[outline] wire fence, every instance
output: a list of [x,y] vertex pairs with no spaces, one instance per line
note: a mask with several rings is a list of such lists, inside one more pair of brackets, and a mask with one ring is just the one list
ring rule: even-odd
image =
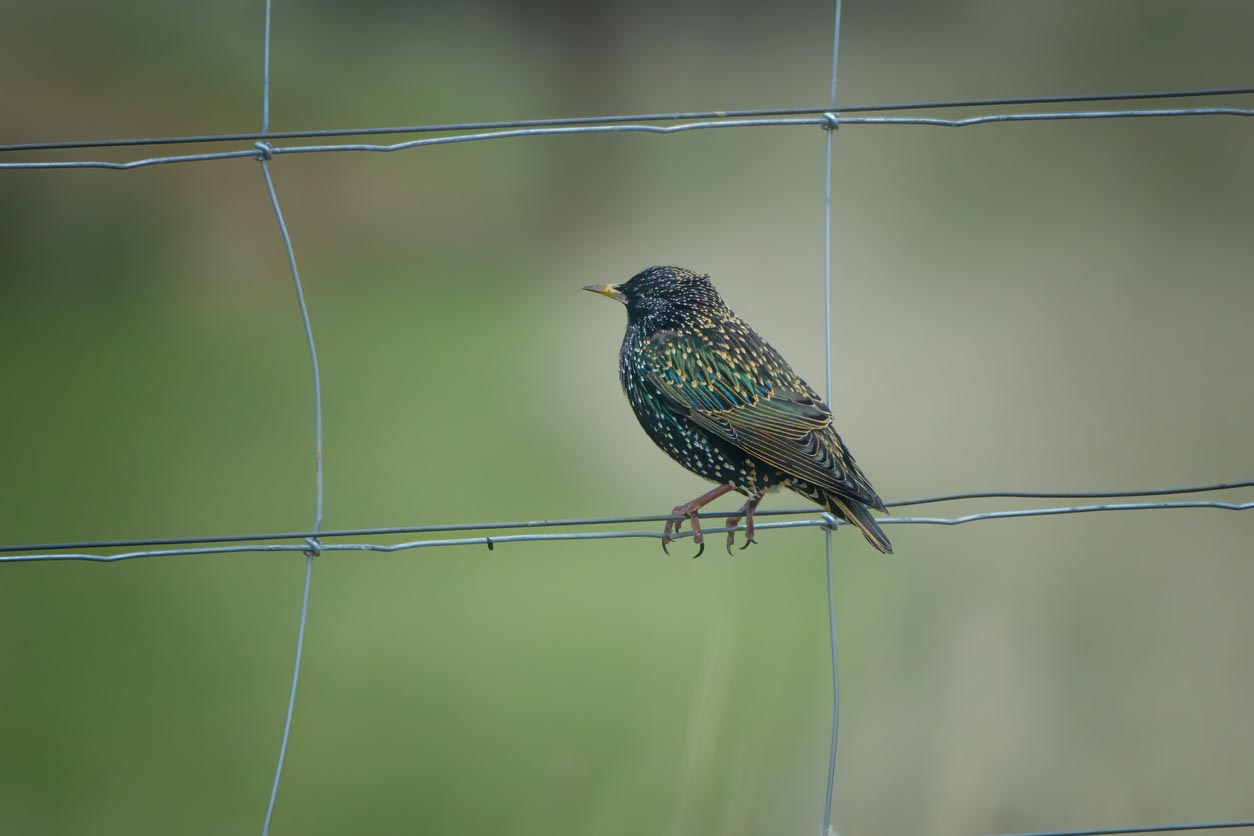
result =
[[[837,110],[833,102],[821,107],[771,108],[649,113],[625,115],[453,123],[391,127],[376,127],[223,134],[100,140],[82,140],[0,144],[0,152],[186,144],[202,144],[301,138],[479,131],[499,129],[613,124],[617,123],[776,117],[813,114],[818,115]],[[914,110],[936,110],[1112,101],[1152,100],[1171,98],[1198,98],[1254,94],[1254,87],[1204,89],[1031,97],[995,98],[850,105],[839,108],[840,113],[857,113]]]
[[[477,546],[493,549],[499,544],[664,537],[654,528],[559,532],[550,529],[573,527],[593,528],[662,522],[676,517],[656,515],[321,530],[323,514],[322,439],[322,395],[316,347],[293,246],[269,168],[273,158],[290,154],[349,152],[388,152],[459,143],[538,136],[624,132],[663,134],[726,128],[819,126],[825,129],[824,264],[826,391],[831,393],[831,226],[833,133],[840,127],[861,125],[963,127],[997,123],[1063,120],[1254,116],[1254,108],[1223,106],[1089,110],[991,112],[958,118],[927,115],[851,116],[845,114],[1157,100],[1239,97],[1254,94],[1254,87],[911,102],[837,106],[837,70],[840,41],[841,0],[835,2],[830,102],[820,107],[685,112],[270,132],[270,89],[271,1],[265,1],[261,132],[119,139],[50,141],[0,145],[0,153],[65,151],[71,149],[252,142],[252,147],[225,151],[145,157],[129,160],[27,160],[0,163],[3,170],[90,168],[125,170],[161,165],[249,158],[258,160],[289,266],[310,360],[314,397],[314,521],[309,531],[0,545],[0,563],[85,561],[109,563],[142,558],[243,553],[302,552],[306,557],[293,669],[276,767],[262,829],[264,836],[271,828],[294,716],[315,556],[327,551],[394,552],[436,547]],[[832,579],[831,535],[843,522],[817,508],[756,511],[756,517],[803,517],[755,524],[757,529],[818,528],[824,532],[832,680],[832,712],[827,789],[821,834],[830,834],[840,711],[835,601]],[[955,525],[991,520],[1116,511],[1183,509],[1251,510],[1254,502],[1207,499],[1088,504],[978,512],[957,516],[888,516],[877,521],[891,525]],[[1254,480],[1152,489],[1067,492],[1013,490],[950,494],[889,502],[891,508],[990,498],[1059,499],[1115,499],[1254,489]],[[1002,836],[1085,836],[1254,828],[1254,820],[1015,833]],[[276,140],[431,133],[448,135],[382,144],[275,145]],[[452,532],[475,535],[449,538],[426,538],[393,543],[331,542],[339,539]],[[739,527],[703,528],[707,534],[744,529]],[[543,529],[540,533],[486,533],[519,529]],[[692,537],[691,532],[679,532],[671,538]],[[704,512],[702,518],[725,517]]]
[[[662,134],[725,128],[815,126],[832,129],[855,125],[962,127],[997,123],[1097,119],[1224,116],[1254,117],[1254,109],[1231,107],[1196,107],[1190,108],[994,113],[955,119],[928,116],[858,117],[843,116],[835,109],[813,116],[754,118],[724,118],[685,122],[673,125],[637,124],[573,124],[565,126],[509,128],[406,141],[389,144],[358,143],[276,146],[265,140],[258,141],[252,149],[150,157],[121,162],[98,160],[0,162],[0,169],[49,169],[94,168],[125,170],[161,165],[245,158],[268,160],[280,155],[345,152],[392,152],[439,145],[525,137],[628,132]],[[120,140],[111,143],[112,147],[187,141],[179,138],[168,139]],[[1120,94],[1120,98],[1135,99],[1164,94]],[[439,126],[410,129],[417,131],[450,130]],[[11,150],[21,150],[25,146],[11,146]],[[604,117],[610,121],[625,117]],[[381,129],[389,132],[403,129]]]
[[[655,523],[687,518],[665,514],[551,520],[501,521],[298,532],[283,532],[158,539],[142,539],[0,545],[0,563],[63,561],[114,562],[141,558],[250,552],[361,551],[396,552],[443,546],[482,546],[491,549],[506,543],[631,539],[635,538],[662,539],[662,533],[654,528],[562,533],[554,531],[532,534],[483,534],[478,536],[420,539],[387,544],[362,542],[345,543],[325,542],[329,539],[451,532],[485,532],[516,529],[545,529]],[[1254,501],[1176,500],[1152,502],[1089,504],[979,512],[957,516],[878,516],[877,522],[890,525],[956,525],[992,520],[1115,511],[1187,509],[1254,510]],[[755,517],[803,516],[807,519],[756,523],[757,530],[818,527],[833,530],[849,524],[816,508],[755,511]],[[1254,487],[1253,481],[1163,489],[1086,493],[1078,496],[1149,496],[1208,491],[1232,491]],[[991,492],[913,499],[887,503],[890,508],[977,498],[1017,496],[1044,497],[1076,497],[1076,493]],[[89,552],[85,549],[118,549],[155,545],[186,546],[190,547],[125,551],[115,553]],[[744,524],[733,527],[701,527],[706,534],[745,530]],[[698,513],[700,519],[726,519],[727,513]],[[302,544],[265,544],[267,540],[303,540]],[[671,539],[691,538],[691,531],[671,533]]]

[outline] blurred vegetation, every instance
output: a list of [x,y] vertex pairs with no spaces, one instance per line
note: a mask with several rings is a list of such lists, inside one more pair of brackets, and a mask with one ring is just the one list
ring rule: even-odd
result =
[[[323,367],[327,527],[661,512],[704,488],[647,443],[619,392],[614,369],[622,312],[577,290],[659,262],[711,271],[727,298],[813,382],[822,381],[822,132],[795,128],[486,142],[394,154],[281,157],[272,168],[295,243]],[[318,558],[301,690],[274,833],[748,834],[813,832],[822,806],[829,701],[821,543],[814,531],[773,532],[738,557],[666,558],[651,541],[539,544]],[[1250,477],[1254,176],[1249,120],[1193,119],[991,126],[962,130],[849,127],[835,137],[835,406],[843,433],[886,498],[968,489],[1135,487]],[[1250,516],[1181,510],[891,530],[898,556],[881,560],[855,536],[836,536],[844,704],[835,818],[842,834],[954,834],[1247,816],[1254,752]],[[192,535],[306,528],[312,519],[312,408],[307,360],[284,258],[255,162],[244,160],[130,171],[6,172],[0,177],[0,417],[0,542]],[[221,834],[259,830],[281,730],[302,574],[300,557],[245,555],[86,565],[0,566],[0,834]],[[275,5],[273,128],[286,129],[823,103],[827,88],[831,8],[825,3],[321,3]],[[1248,3],[958,1],[949,3],[847,3],[841,54],[842,103],[1241,85],[1254,76]],[[258,126],[262,7],[252,0],[196,5],[19,1],[8,5],[0,40],[5,142],[248,130]],[[135,151],[91,149],[62,156],[125,159]]]

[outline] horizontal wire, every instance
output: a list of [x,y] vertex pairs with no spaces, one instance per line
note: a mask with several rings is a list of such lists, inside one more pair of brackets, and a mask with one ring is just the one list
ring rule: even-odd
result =
[[830,106],[649,113],[644,114],[470,122],[405,126],[217,134],[102,140],[82,140],[0,144],[0,152],[207,143],[326,137],[445,132],[572,125],[589,125],[652,121],[671,121],[725,118],[742,118],[820,114],[834,111],[851,113],[1068,103],[1209,97],[1254,94],[1254,87],[1163,91],[930,101],[860,105],[834,108]]
[[[656,522],[684,518],[678,514],[520,521],[504,521],[342,529],[322,531],[277,532],[252,534],[171,538],[145,538],[0,545],[0,553],[101,548],[122,548],[159,545],[182,545],[291,539],[298,540],[440,532],[605,525]],[[898,500],[886,503],[887,507],[894,508],[961,500],[998,498],[1082,499],[1144,497],[1233,490],[1254,487],[1254,480],[1131,490],[1050,492],[1046,491],[987,491],[949,494]],[[757,510],[754,517],[818,515],[822,509],[811,507],[797,509]],[[726,513],[707,512],[698,514],[701,519],[726,518]]]
[[[957,525],[986,520],[1096,512],[1204,508],[1240,511],[1254,509],[1254,502],[1236,503],[1198,500],[1194,501],[1127,503],[983,512],[952,518],[930,517],[879,517],[876,522],[883,524]],[[423,548],[474,545],[492,548],[499,543],[644,538],[661,539],[665,536],[658,531],[633,530],[627,531],[526,534],[423,540],[394,544],[346,543],[321,543],[320,551],[358,551],[395,552]],[[307,552],[308,544],[261,544],[257,545],[234,545],[132,552],[110,555],[82,553],[0,555],[0,563],[78,560],[100,562],[115,562],[137,558],[253,552]],[[818,519],[758,523],[755,530],[815,527],[830,529],[846,523],[825,513]],[[705,535],[744,530],[744,526],[703,528]],[[670,535],[671,539],[691,537],[691,532],[681,532]],[[489,530],[501,524],[483,524],[471,530]],[[636,519],[666,519],[662,518],[619,518],[608,522]],[[561,521],[544,525],[575,524],[575,521]],[[320,537],[327,536],[333,532],[324,532]]]
[[1010,834],[999,834],[999,836],[1119,836],[1119,834],[1136,834],[1245,828],[1254,828],[1254,819],[1249,820],[1179,824],[1133,827],[1124,827],[1055,831],[1030,832]]
[[925,117],[838,117],[840,124],[918,125],[948,127],[958,127],[1005,122],[1086,119],[1141,118],[1184,116],[1213,116],[1218,115],[1241,116],[1254,116],[1254,109],[1221,107],[1208,108],[1176,109],[1150,109],[1115,111],[1082,111],[1050,113],[993,114],[960,119],[948,119]]
[[341,152],[391,152],[428,146],[520,137],[602,133],[643,133],[668,134],[707,129],[755,127],[779,127],[805,125],[829,127],[844,125],[898,125],[962,127],[992,123],[1092,119],[1184,117],[1193,116],[1254,116],[1254,109],[1223,107],[1207,108],[1053,112],[1043,113],[990,114],[960,119],[945,119],[929,117],[844,117],[835,112],[813,117],[752,119],[720,119],[666,126],[642,124],[617,124],[499,130],[414,140],[386,145],[363,143],[325,145],[267,146],[262,150],[256,149],[145,158],[126,162],[98,161],[32,161],[0,164],[0,169],[21,170],[100,168],[118,170],[127,170],[157,165],[286,154]]
[[930,504],[957,500],[993,498],[1111,498],[1169,495],[1217,491],[1254,487],[1254,480],[1151,489],[1112,491],[1048,492],[1036,491],[994,491],[975,493],[960,493],[901,500],[887,503],[888,507],[895,508],[921,504]]

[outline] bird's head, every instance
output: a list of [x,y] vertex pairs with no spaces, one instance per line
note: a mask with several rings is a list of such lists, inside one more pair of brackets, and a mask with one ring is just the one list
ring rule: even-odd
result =
[[718,319],[730,314],[708,276],[675,266],[656,266],[645,269],[622,284],[590,285],[583,289],[619,300],[626,306],[629,324],[645,325],[651,329],[673,328],[704,319]]

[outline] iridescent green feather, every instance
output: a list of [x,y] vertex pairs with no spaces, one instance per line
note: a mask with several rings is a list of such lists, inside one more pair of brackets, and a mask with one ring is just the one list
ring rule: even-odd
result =
[[660,392],[695,423],[786,474],[877,509],[884,507],[832,426],[832,414],[818,395],[797,375],[775,349],[740,321],[733,321],[684,333],[669,331],[655,333],[644,348],[642,359],[649,370],[648,376]]

